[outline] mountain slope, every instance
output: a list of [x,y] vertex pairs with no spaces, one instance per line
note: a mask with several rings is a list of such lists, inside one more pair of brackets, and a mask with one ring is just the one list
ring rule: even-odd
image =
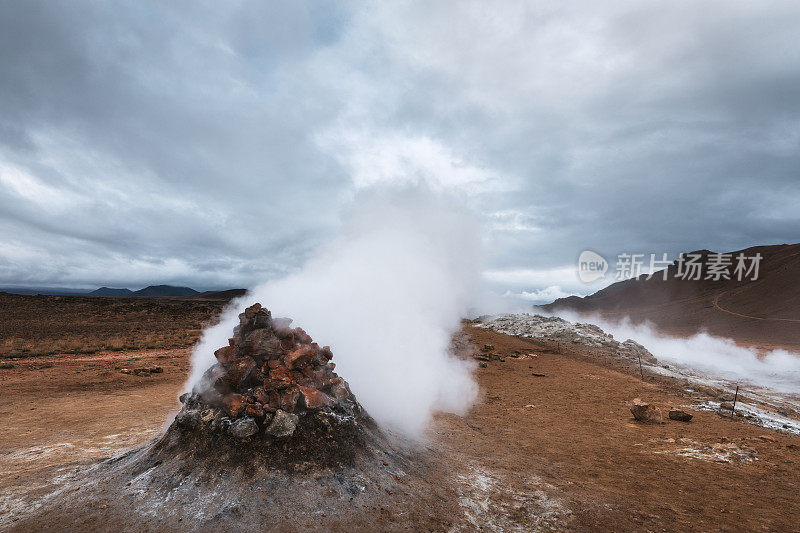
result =
[[200,292],[192,296],[193,299],[229,300],[242,296],[243,296],[247,293],[247,289],[227,289],[229,290]]
[[120,297],[131,296],[135,293],[129,289],[125,288],[117,288],[101,287],[97,289],[88,293],[87,296],[108,297]]
[[[759,246],[733,252],[734,257],[741,252],[747,256],[762,255],[758,279],[738,281],[732,276],[732,280],[684,280],[675,277],[678,267],[674,262],[668,269],[668,278],[665,282],[659,273],[649,280],[645,276],[616,283],[590,296],[562,298],[544,307],[547,311],[568,310],[584,313],[598,313],[609,319],[619,319],[628,315],[633,322],[651,321],[663,331],[686,336],[701,330],[749,344],[800,346],[800,244],[789,245]],[[699,252],[705,258],[711,252],[704,250]]]
[[137,296],[158,297],[172,297],[189,296],[197,294],[198,292],[188,287],[181,287],[166,285],[153,285],[133,292],[133,295]]

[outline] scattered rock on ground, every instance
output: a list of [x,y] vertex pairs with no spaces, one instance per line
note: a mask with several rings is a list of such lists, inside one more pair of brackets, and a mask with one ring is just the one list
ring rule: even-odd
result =
[[671,409],[668,414],[669,419],[678,421],[687,422],[691,421],[694,416],[682,410],[678,409]]
[[140,376],[148,376],[152,374],[163,373],[163,368],[159,366],[152,366],[154,367],[133,368],[135,369],[127,368],[121,368],[120,371],[121,373],[126,374]]
[[663,417],[659,408],[651,404],[649,404],[637,398],[633,400],[633,404],[629,409],[636,420],[647,423],[663,423]]

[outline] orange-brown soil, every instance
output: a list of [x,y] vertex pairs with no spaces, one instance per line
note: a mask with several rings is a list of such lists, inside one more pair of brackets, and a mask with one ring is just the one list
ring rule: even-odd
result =
[[[363,531],[413,529],[470,531],[475,529],[609,531],[796,531],[800,520],[800,436],[763,429],[738,420],[690,408],[693,399],[680,382],[648,375],[643,383],[628,362],[574,348],[559,354],[550,347],[465,325],[465,330],[479,347],[490,343],[506,360],[493,360],[475,371],[483,396],[466,416],[437,415],[423,448],[433,450],[441,463],[430,483],[441,483],[441,507],[425,509],[425,523],[402,520],[403,496],[386,495],[392,505],[375,511]],[[34,509],[37,500],[58,487],[58,476],[78,474],[90,462],[154,438],[178,407],[177,398],[188,369],[188,350],[153,350],[30,358],[0,372],[4,400],[0,406],[0,529],[26,530],[25,512]],[[689,423],[670,421],[659,426],[635,423],[628,408],[636,396],[662,407],[683,406],[696,417]],[[137,368],[160,365],[165,372],[145,377],[122,374],[116,367]],[[81,529],[52,515],[31,523],[61,530]],[[336,516],[319,517],[319,528],[337,530]],[[295,530],[291,523],[280,530]]]
[[64,353],[95,353],[99,351],[117,351],[154,348],[165,349],[191,347],[198,339],[203,327],[213,322],[227,302],[224,298],[230,293],[219,293],[222,299],[191,299],[130,297],[116,298],[73,296],[17,295],[0,292],[0,357],[26,357]]

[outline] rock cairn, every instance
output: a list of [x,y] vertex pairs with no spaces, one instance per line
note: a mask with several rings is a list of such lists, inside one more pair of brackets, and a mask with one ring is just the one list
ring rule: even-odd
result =
[[327,346],[320,347],[302,328],[290,328],[291,319],[272,317],[270,311],[256,303],[239,315],[240,323],[234,329],[229,345],[214,351],[217,362],[207,370],[192,392],[180,396],[183,407],[174,421],[183,430],[199,431],[241,439],[251,440],[260,435],[265,439],[288,439],[303,430],[328,433],[342,426],[354,427],[358,418],[368,419],[344,380],[335,373],[331,349]]

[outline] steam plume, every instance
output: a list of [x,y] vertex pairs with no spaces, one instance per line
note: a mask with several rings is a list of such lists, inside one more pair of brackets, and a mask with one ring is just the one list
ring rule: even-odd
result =
[[618,322],[608,321],[595,314],[585,315],[558,311],[557,315],[569,321],[590,322],[613,334],[616,339],[621,340],[630,338],[642,344],[662,362],[684,366],[711,376],[763,386],[784,393],[800,393],[800,356],[783,349],[772,350],[761,356],[757,349],[736,344],[733,340],[701,332],[686,338],[673,337],[660,333],[649,323],[633,324],[628,317]]
[[479,280],[480,240],[477,225],[453,198],[417,187],[399,189],[375,189],[358,194],[346,217],[341,235],[320,250],[298,273],[253,288],[245,298],[233,303],[216,326],[207,330],[193,354],[190,387],[214,361],[213,349],[225,345],[243,304],[259,301],[276,316],[289,316],[319,342],[332,346],[338,371],[347,379],[360,402],[380,422],[417,437],[422,432],[434,410],[464,413],[478,394],[470,363],[454,358],[447,353],[450,337],[466,312]]

